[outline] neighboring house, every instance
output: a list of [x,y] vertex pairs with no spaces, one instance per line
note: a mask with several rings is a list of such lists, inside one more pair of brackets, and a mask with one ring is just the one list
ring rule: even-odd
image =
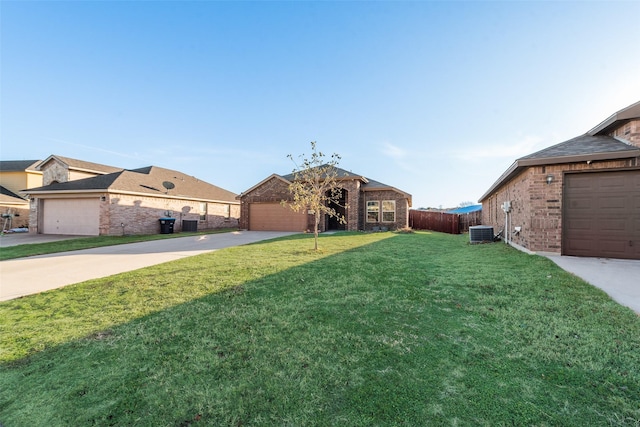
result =
[[[400,229],[408,226],[409,209],[411,205],[411,195],[396,188],[338,168],[337,182],[342,191],[341,201],[333,206],[336,211],[346,219],[346,224],[341,224],[337,219],[326,216],[319,226],[319,231],[338,230],[369,230]],[[288,206],[283,206],[283,202],[292,201],[292,195],[289,190],[289,185],[294,178],[293,174],[283,175],[273,174],[238,196],[241,205],[240,228],[250,230],[295,231],[300,232],[313,230],[314,216],[307,211],[295,212]]]
[[0,226],[2,230],[12,228],[21,228],[28,227],[29,215],[29,199],[20,192],[25,188],[41,186],[43,181],[41,172],[35,168],[41,162],[38,160],[16,160],[14,161],[0,161],[0,214],[2,215]]
[[502,231],[505,239],[515,246],[534,252],[546,252],[577,256],[640,259],[640,101],[614,114],[585,134],[521,158],[514,162],[480,199],[483,206],[483,224],[493,226],[496,233]]
[[[93,235],[151,234],[160,232],[160,218],[171,217],[175,219],[174,230],[181,231],[184,223],[191,232],[195,223],[198,229],[210,229],[226,227],[237,227],[240,211],[236,194],[180,172],[153,166],[132,170],[117,169],[109,174],[103,166],[55,156],[51,156],[40,165],[44,175],[51,184],[36,188],[31,188],[27,192],[31,198],[30,221],[30,232],[48,234]],[[76,179],[82,174],[88,174],[88,178]]]
[[55,155],[51,155],[39,164],[38,168],[42,173],[42,185],[44,186],[55,183],[60,183],[82,179],[122,171],[123,168],[114,167]]

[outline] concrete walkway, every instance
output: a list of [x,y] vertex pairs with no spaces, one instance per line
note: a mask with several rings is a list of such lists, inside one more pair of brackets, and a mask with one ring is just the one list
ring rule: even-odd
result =
[[99,278],[200,254],[228,247],[241,245],[294,234],[286,232],[240,231],[236,232],[202,235],[112,246],[30,257],[0,262],[0,301],[10,300],[18,297],[37,293],[92,279]]
[[574,274],[589,283],[603,290],[613,299],[622,305],[629,307],[640,314],[640,260],[631,260],[596,258],[590,258],[554,255],[546,256],[566,271]]

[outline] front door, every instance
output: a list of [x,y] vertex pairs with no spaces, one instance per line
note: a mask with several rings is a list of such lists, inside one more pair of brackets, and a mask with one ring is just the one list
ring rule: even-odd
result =
[[339,218],[343,218],[346,222],[346,210],[347,190],[342,189],[340,197],[337,202],[331,202],[329,206],[334,209],[338,216],[339,217],[327,216],[326,230],[346,230],[346,223],[342,223]]

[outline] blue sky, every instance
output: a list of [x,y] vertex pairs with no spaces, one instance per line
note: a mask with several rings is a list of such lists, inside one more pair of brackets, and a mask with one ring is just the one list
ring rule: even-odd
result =
[[463,202],[476,201],[516,158],[582,134],[618,110],[640,100],[640,2],[418,2],[353,2],[73,1],[6,1],[0,1],[0,156],[3,160],[42,159],[54,154],[126,168],[154,165],[179,170],[239,194],[273,173],[289,174],[295,165],[286,156],[308,154],[313,140],[324,154],[340,153],[341,167],[412,193],[414,207],[454,207]]

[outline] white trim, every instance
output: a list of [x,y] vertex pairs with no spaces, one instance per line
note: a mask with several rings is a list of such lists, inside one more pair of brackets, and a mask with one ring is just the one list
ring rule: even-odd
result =
[[[395,223],[396,221],[397,208],[396,204],[396,200],[382,200],[381,203],[381,215],[380,222],[385,223]],[[384,204],[385,202],[389,202],[393,203],[393,215],[394,217],[392,221],[385,221],[384,219],[384,215],[385,211],[384,208]],[[387,210],[386,212],[392,212],[388,210]]]
[[[365,221],[366,223],[370,223],[372,224],[382,222],[380,221],[381,211],[381,204],[379,200],[367,200],[365,204]],[[377,212],[378,216],[376,221],[373,221],[369,220],[369,203],[375,203],[377,207]]]

